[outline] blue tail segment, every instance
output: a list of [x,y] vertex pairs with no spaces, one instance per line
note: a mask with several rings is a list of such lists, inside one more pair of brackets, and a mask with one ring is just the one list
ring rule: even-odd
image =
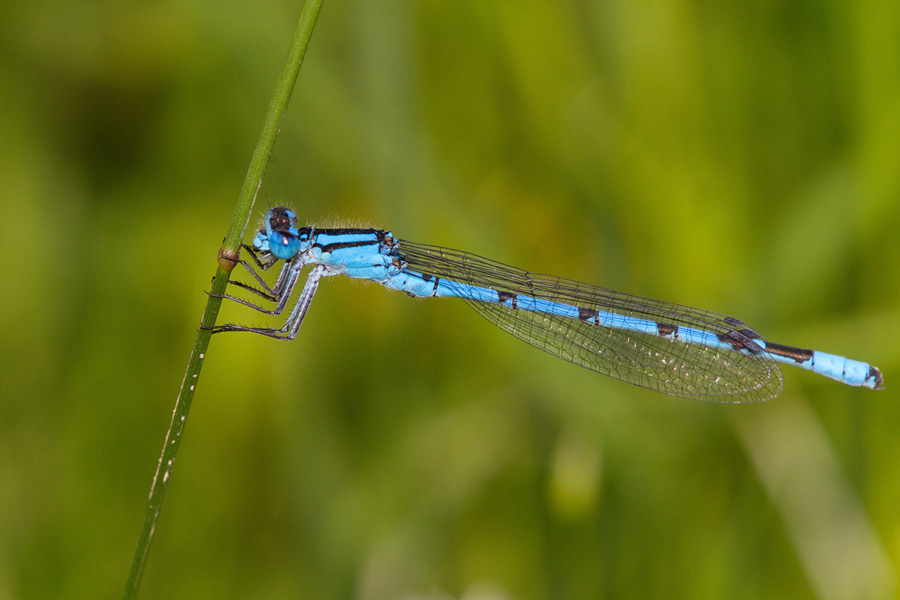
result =
[[532,273],[465,252],[397,239],[389,232],[372,229],[335,229],[297,228],[294,212],[282,207],[271,209],[250,250],[254,265],[265,270],[282,260],[286,262],[275,285],[270,288],[251,264],[241,261],[262,288],[232,282],[274,304],[271,309],[231,296],[225,297],[270,315],[284,312],[304,266],[312,266],[306,282],[282,328],[249,327],[232,324],[216,326],[213,331],[247,331],[282,339],[294,339],[322,277],[336,275],[368,279],[415,297],[460,297],[494,325],[555,356],[610,377],[665,394],[707,401],[741,403],[768,400],[781,394],[784,379],[778,363],[794,365],[850,385],[882,390],[883,378],[877,367],[839,356],[768,342],[741,321],[718,313],[639,297],[562,278]]

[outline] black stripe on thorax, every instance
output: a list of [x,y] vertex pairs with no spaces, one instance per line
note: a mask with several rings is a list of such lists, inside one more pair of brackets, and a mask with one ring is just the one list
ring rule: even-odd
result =
[[382,235],[386,232],[372,228],[315,228],[315,234],[336,235],[359,234],[371,234]]
[[380,242],[376,240],[358,240],[360,241],[346,242],[337,242],[329,244],[324,244],[314,243],[312,247],[320,249],[324,253],[330,253],[338,250],[347,248],[369,246],[369,245],[380,246]]

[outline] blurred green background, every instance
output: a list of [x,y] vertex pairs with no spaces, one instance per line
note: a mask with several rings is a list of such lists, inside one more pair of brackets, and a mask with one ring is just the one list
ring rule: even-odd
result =
[[[887,389],[876,394],[788,368],[784,396],[762,405],[722,406],[673,399],[616,382],[552,358],[496,330],[459,301],[416,301],[373,285],[334,279],[323,283],[298,339],[290,344],[238,333],[213,338],[144,578],[142,598],[827,598],[896,598],[900,550],[900,248],[900,10],[894,0],[716,2],[596,1],[326,1],[256,208],[287,203],[308,223],[386,227],[406,239],[461,248],[518,266],[736,315],[774,341],[844,354],[882,367]],[[231,212],[301,7],[293,2],[36,0],[4,4],[0,35],[0,234],[6,257],[0,295],[0,598],[107,598],[121,595],[142,520],[146,497]],[[221,320],[258,323],[260,315],[228,306]]]

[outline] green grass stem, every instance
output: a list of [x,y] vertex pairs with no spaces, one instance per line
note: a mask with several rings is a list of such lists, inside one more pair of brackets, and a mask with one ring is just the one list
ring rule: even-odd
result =
[[225,290],[235,259],[239,256],[240,246],[278,133],[319,13],[323,0],[308,0],[305,4],[295,31],[287,60],[267,112],[262,130],[240,193],[226,238],[218,255],[218,266],[185,374],[159,461],[152,483],[143,523],[123,596],[127,600],[136,598],[170,478],[178,449],[212,333],[203,327],[214,326],[221,304],[221,296]]

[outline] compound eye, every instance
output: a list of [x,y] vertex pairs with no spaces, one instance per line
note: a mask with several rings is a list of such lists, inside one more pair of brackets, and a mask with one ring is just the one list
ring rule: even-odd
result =
[[294,257],[300,249],[300,240],[296,235],[289,233],[283,234],[276,231],[268,236],[269,250],[274,256],[280,259],[288,260]]

